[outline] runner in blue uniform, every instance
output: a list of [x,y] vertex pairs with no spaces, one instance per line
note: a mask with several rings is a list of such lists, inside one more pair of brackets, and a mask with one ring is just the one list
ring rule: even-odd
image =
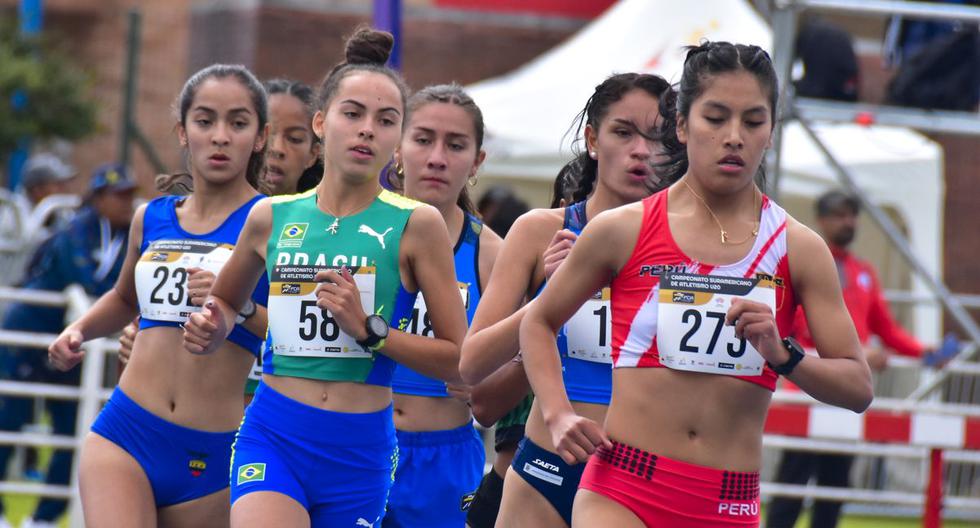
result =
[[[399,463],[383,526],[387,528],[402,527],[462,528],[484,470],[485,456],[482,440],[473,425],[468,387],[446,383],[421,374],[404,365],[397,365],[393,378],[394,416],[399,446]],[[475,311],[502,241],[474,215],[474,207],[467,193],[467,184],[476,182],[478,168],[485,157],[482,145],[484,128],[481,110],[457,84],[425,87],[408,100],[409,120],[396,156],[396,185],[402,187],[406,196],[439,208],[454,242],[456,278],[469,321]],[[419,296],[407,330],[418,335],[431,336],[432,326],[424,299]]]
[[235,429],[241,420],[244,383],[266,327],[267,283],[257,284],[241,311],[231,334],[211,356],[190,356],[180,345],[183,322],[202,305],[217,274],[229,257],[249,210],[261,197],[254,188],[263,159],[267,110],[265,91],[253,75],[242,66],[212,65],[189,78],[178,99],[179,120],[177,130],[181,145],[185,147],[194,191],[189,197],[165,196],[138,209],[132,225],[126,258],[117,284],[80,319],[66,328],[48,350],[54,365],[67,371],[83,359],[81,343],[121,330],[138,312],[142,319],[133,347],[134,352],[117,388],[85,440],[80,463],[80,490],[87,526],[150,526],[161,525],[214,527],[227,526],[229,516],[227,471]]

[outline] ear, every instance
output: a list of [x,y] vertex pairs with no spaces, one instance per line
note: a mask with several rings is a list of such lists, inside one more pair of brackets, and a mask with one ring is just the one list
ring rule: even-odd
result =
[[265,146],[266,140],[267,140],[270,128],[270,124],[267,123],[262,129],[257,136],[254,143],[253,148],[253,152],[258,152],[262,151]]
[[486,151],[481,149],[478,153],[469,174],[468,179],[474,177],[482,165],[486,158]]
[[185,148],[188,146],[188,142],[186,130],[179,122],[175,127],[177,132],[178,137],[180,146]]
[[393,165],[396,166],[401,165],[403,161],[400,146],[395,148],[393,155]]
[[678,113],[676,117],[676,122],[675,131],[679,142],[686,145],[688,141],[687,126],[687,119],[682,115]]
[[322,145],[323,135],[324,137],[323,128],[324,124],[325,116],[322,111],[318,110],[313,117],[312,124],[312,128],[315,135],[321,140],[320,142]]
[[310,159],[306,165],[304,169],[308,169],[314,165],[320,157],[321,147],[319,142],[311,142],[311,155]]
[[586,141],[586,145],[589,156],[593,159],[597,159],[597,133],[591,125],[587,124],[585,128],[584,135]]
[[773,139],[774,133],[771,132],[768,141],[766,145],[766,150],[772,149],[773,145]]

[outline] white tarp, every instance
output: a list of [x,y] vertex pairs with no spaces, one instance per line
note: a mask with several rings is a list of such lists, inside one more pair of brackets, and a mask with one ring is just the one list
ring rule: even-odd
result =
[[[552,180],[562,165],[571,157],[567,131],[598,83],[612,73],[637,71],[655,73],[672,82],[678,82],[684,55],[683,46],[696,43],[703,38],[760,45],[771,52],[772,32],[763,19],[743,0],[703,0],[696,2],[679,2],[675,0],[622,0],[574,36],[511,73],[471,85],[467,88],[483,111],[486,123],[488,159],[482,171],[486,176],[530,180]],[[854,173],[858,182],[877,203],[894,208],[903,217],[913,249],[929,271],[941,274],[943,202],[942,152],[939,146],[917,133],[904,129],[841,124],[819,126],[818,133],[838,159]],[[791,124],[784,131],[780,191],[789,195],[812,196],[837,185],[834,173],[800,128]],[[916,334],[925,339],[939,338],[939,309],[924,306],[916,310]],[[913,290],[923,294],[926,288],[916,279]]]

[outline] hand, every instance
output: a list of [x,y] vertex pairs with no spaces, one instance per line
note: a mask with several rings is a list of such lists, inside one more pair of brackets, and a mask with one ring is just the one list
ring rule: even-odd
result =
[[226,321],[221,308],[213,299],[205,303],[200,312],[192,313],[184,325],[184,348],[194,354],[211,354],[223,342],[228,333]]
[[612,445],[602,428],[595,422],[587,418],[582,417],[572,412],[568,412],[549,423],[552,439],[558,453],[566,463],[571,464],[586,462],[591,454],[601,445],[611,450]]
[[317,298],[317,306],[323,310],[328,310],[343,332],[355,338],[356,341],[362,341],[367,338],[366,320],[367,316],[362,308],[360,294],[353,276],[348,268],[344,267],[338,270],[333,269],[321,271],[316,274],[315,280],[321,283],[315,291]]
[[62,371],[68,371],[80,363],[84,356],[84,352],[81,349],[81,345],[84,341],[83,335],[72,327],[68,327],[62,332],[48,348],[48,358],[52,366]]
[[864,347],[864,351],[867,362],[871,370],[878,372],[882,371],[887,367],[889,355],[882,347]]
[[134,321],[127,325],[122,331],[119,341],[119,352],[118,356],[119,360],[123,365],[127,364],[131,356],[135,337],[138,331],[139,320],[138,316]]
[[194,306],[202,306],[208,296],[216,278],[216,276],[213,272],[205,270],[201,268],[188,268],[188,277],[186,285],[187,290],[190,301]]
[[569,254],[574,243],[578,236],[566,229],[562,229],[555,233],[543,255],[545,276],[546,280],[551,278],[552,275]]
[[471,386],[465,384],[447,383],[447,391],[450,396],[464,403],[470,404],[471,399]]
[[743,299],[734,299],[727,313],[725,323],[735,326],[735,337],[746,339],[771,365],[783,365],[790,359],[790,354],[783,346],[772,309],[764,304]]

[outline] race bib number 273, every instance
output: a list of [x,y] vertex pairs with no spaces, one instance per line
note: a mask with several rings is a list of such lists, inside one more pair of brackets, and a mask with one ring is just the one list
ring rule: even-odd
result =
[[657,346],[661,364],[673,369],[725,375],[752,376],[761,374],[766,361],[748,341],[735,336],[734,326],[726,325],[725,320],[733,299],[740,298],[765,304],[775,311],[775,291],[771,282],[754,278],[689,274],[665,274],[660,280],[657,333]]

